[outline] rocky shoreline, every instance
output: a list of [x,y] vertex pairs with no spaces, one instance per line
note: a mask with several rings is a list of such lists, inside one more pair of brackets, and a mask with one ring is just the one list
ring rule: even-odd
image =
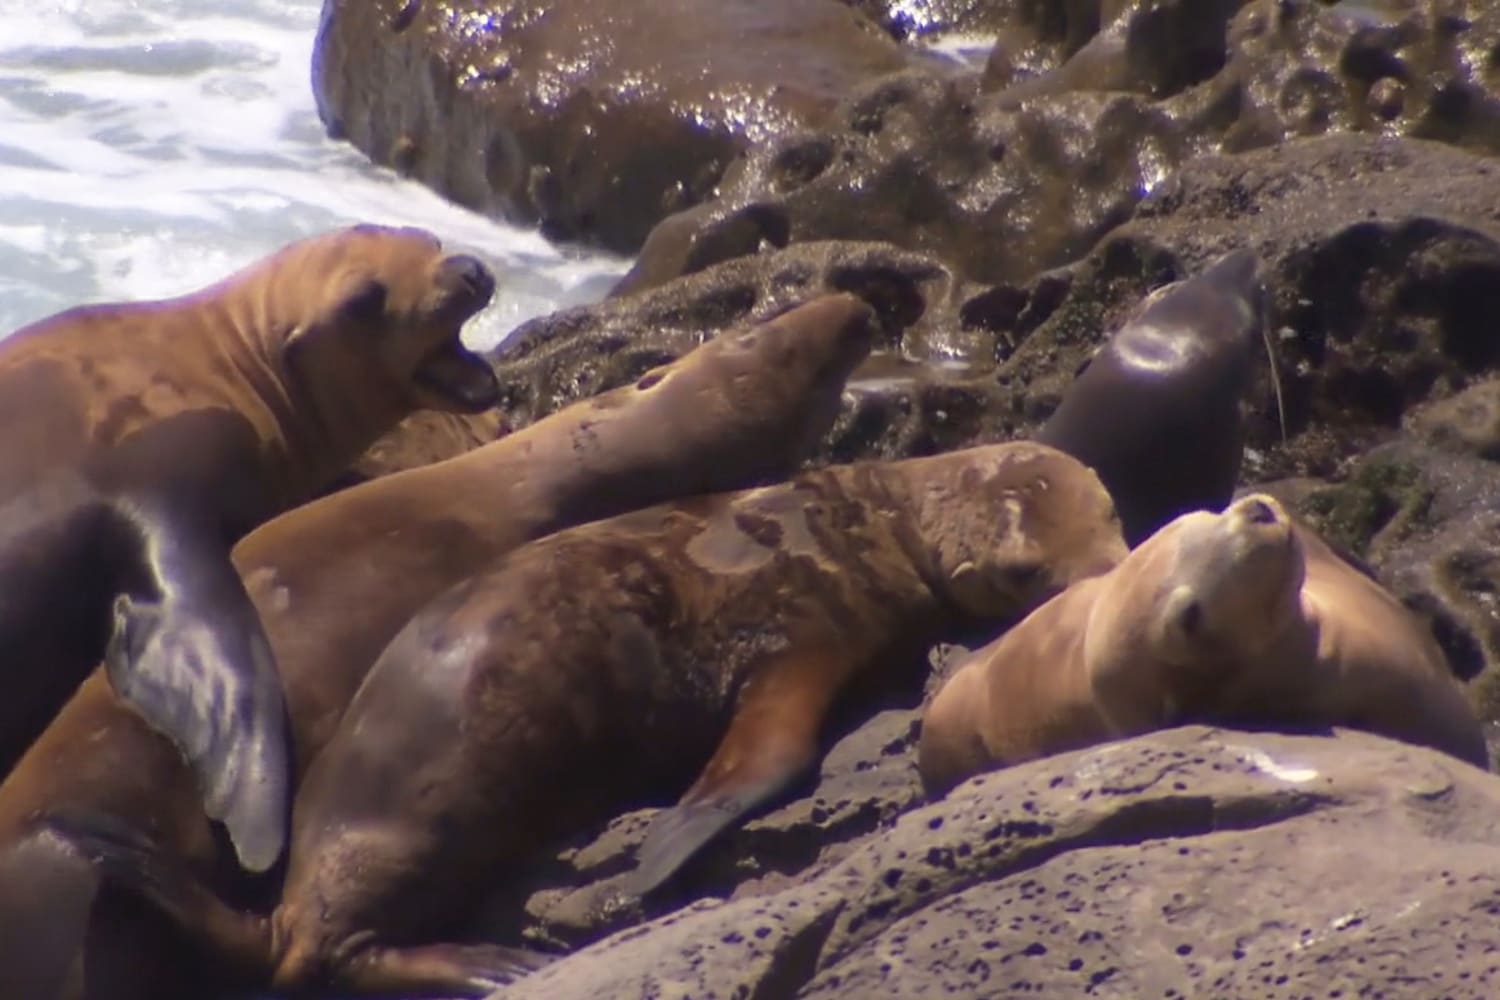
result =
[[[1264,261],[1274,335],[1250,397],[1251,433],[1241,485],[1273,493],[1358,556],[1429,625],[1500,740],[1500,337],[1491,333],[1500,303],[1500,9],[1482,3],[1145,0],[669,3],[645,7],[501,0],[326,0],[313,79],[329,131],[464,204],[541,226],[547,234],[640,255],[610,299],[526,323],[494,358],[512,424],[522,426],[571,400],[624,383],[736,322],[762,318],[817,291],[854,290],[879,308],[884,344],[855,380],[817,462],[915,455],[1029,434],[1052,410],[1077,368],[1146,292],[1233,248],[1252,247]],[[566,950],[597,942],[500,996],[1005,996],[1036,992],[1113,996],[1488,996],[1497,973],[1496,780],[1436,754],[1353,732],[1301,737],[1186,728],[1028,765],[972,782],[943,802],[922,807],[911,756],[920,691],[909,702],[852,718],[809,789],[719,842],[644,905],[617,897],[612,880],[629,868],[650,811],[623,816],[528,871],[491,906],[490,932]],[[968,69],[928,45],[966,32],[996,36],[987,65]]]

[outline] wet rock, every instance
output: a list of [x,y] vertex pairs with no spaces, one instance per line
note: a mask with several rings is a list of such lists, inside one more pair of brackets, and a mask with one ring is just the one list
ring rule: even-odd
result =
[[903,50],[868,19],[834,0],[670,0],[625,7],[610,0],[328,0],[319,30],[313,76],[320,114],[332,134],[349,139],[374,160],[417,178],[460,204],[520,222],[539,222],[547,235],[632,252],[659,218],[705,198],[738,151],[788,130],[817,122],[857,84],[922,60],[919,53]]
[[[1500,498],[1500,465],[1459,451],[1435,448],[1418,436],[1407,434],[1351,459],[1335,484],[1269,483],[1266,490],[1285,500],[1332,541],[1361,557],[1379,580],[1428,625],[1456,674],[1470,682],[1471,692],[1484,720],[1500,723]],[[1492,758],[1500,765],[1500,731],[1489,732]]]
[[1411,421],[1421,436],[1437,445],[1473,454],[1481,458],[1500,461],[1500,379],[1492,378],[1476,384],[1452,397],[1430,405],[1413,414]]
[[1276,380],[1267,359],[1250,395],[1250,436],[1243,481],[1336,474],[1347,457],[1393,437],[1411,408],[1444,398],[1500,367],[1500,341],[1488,336],[1488,319],[1500,309],[1500,163],[1441,144],[1367,136],[1330,136],[1299,140],[1251,153],[1198,157],[1171,176],[1082,258],[1023,283],[970,281],[936,254],[903,251],[890,244],[811,242],[732,260],[679,280],[536,321],[514,336],[500,369],[514,419],[524,423],[579,395],[625,382],[736,320],[761,317],[820,290],[850,289],[872,300],[887,327],[883,346],[853,382],[850,404],[823,459],[908,455],[1028,434],[1048,416],[1097,345],[1124,321],[1151,289],[1196,272],[1217,254],[1245,246],[1257,251],[1266,267]]
[[1237,124],[1226,139],[1228,149],[1244,148],[1295,136],[1347,131],[1370,131],[1438,140],[1492,153],[1500,152],[1500,83],[1495,52],[1500,39],[1500,10],[1484,0],[1454,3],[1443,0],[1397,0],[1329,5],[1315,0],[1257,0],[1236,17],[1228,38],[1230,57],[1219,87],[1237,92],[1242,102]]
[[788,133],[751,151],[724,176],[717,197],[664,222],[648,239],[626,287],[635,288],[723,258],[690,249],[707,234],[749,225],[741,216],[776,217],[790,240],[878,239],[934,254],[962,275],[979,281],[1021,283],[1076,258],[1128,214],[1173,169],[1204,153],[1247,151],[1295,137],[1359,131],[1437,139],[1489,153],[1500,152],[1499,11],[1493,5],[1407,2],[1381,18],[1309,0],[1206,0],[1165,3],[1134,0],[1106,5],[1095,32],[1060,65],[1036,55],[1030,42],[997,51],[983,82],[910,73],[864,85],[822,126]]
[[915,455],[1008,436],[1008,394],[991,376],[993,357],[1011,351],[1010,331],[1028,302],[1022,290],[979,286],[961,280],[932,257],[877,243],[821,242],[738,259],[639,294],[559,312],[524,324],[502,345],[496,365],[507,414],[519,427],[575,399],[637,379],[649,368],[681,355],[713,334],[736,323],[760,320],[814,295],[839,289],[861,295],[876,307],[884,331],[874,355],[852,378],[843,411],[820,456],[820,461]]
[[1187,727],[1039,761],[973,779],[939,802],[914,809],[837,860],[819,864],[797,885],[726,900],[706,900],[643,926],[625,930],[492,995],[494,999],[529,996],[639,997],[653,995],[821,997],[952,995],[1257,996],[1284,990],[1296,995],[1366,995],[1400,981],[1414,994],[1485,998],[1500,988],[1493,921],[1472,919],[1500,908],[1500,850],[1492,826],[1500,801],[1500,779],[1440,754],[1352,731],[1305,737]]
[[1071,44],[1069,51],[1075,50],[1098,29],[1100,0],[940,0],[844,0],[876,21],[898,38],[924,38],[959,33],[978,35],[1009,32],[1025,32],[1038,41]]
[[721,231],[749,213],[779,218],[791,242],[833,239],[881,240],[939,257],[966,277],[987,282],[1017,282],[1082,255],[1104,232],[1125,220],[1148,186],[1187,155],[1186,130],[1176,116],[1142,96],[1114,93],[1070,93],[1039,99],[1016,109],[979,90],[978,79],[909,72],[877,81],[841,107],[832,128],[799,131],[753,149],[724,175],[717,198],[666,221],[650,234],[622,288],[635,289],[701,262],[701,234]]
[[1257,251],[1265,265],[1280,397],[1266,367],[1251,397],[1252,420],[1243,481],[1336,473],[1345,458],[1393,436],[1407,410],[1460,389],[1500,365],[1500,342],[1489,336],[1487,318],[1500,307],[1500,163],[1436,143],[1362,136],[1330,136],[1299,140],[1245,154],[1198,157],[1168,179],[1082,261],[1044,280],[1066,281],[1067,293],[1000,369],[1028,389],[1027,411],[1048,413],[1102,330],[1117,324],[1145,291],[1161,282],[1192,273],[1221,252],[1245,246]]

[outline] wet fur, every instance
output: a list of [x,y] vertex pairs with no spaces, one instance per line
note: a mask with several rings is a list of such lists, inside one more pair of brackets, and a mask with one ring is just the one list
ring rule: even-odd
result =
[[[850,296],[831,296],[785,316],[777,326],[734,330],[630,386],[581,402],[462,458],[374,481],[285,514],[248,536],[233,553],[275,649],[288,699],[299,771],[328,738],[359,682],[386,642],[425,601],[481,564],[526,540],[592,516],[604,516],[683,492],[739,485],[788,473],[832,421],[846,376],[867,352],[874,329],[869,308]],[[200,876],[222,869],[224,859],[198,804],[193,781],[170,745],[119,702],[96,671],[0,788],[0,860],[17,848],[29,817],[60,810],[99,813],[142,832],[163,853]],[[703,397],[723,401],[713,412],[697,407]],[[0,877],[0,902],[13,889]],[[218,879],[211,884],[223,892],[234,883]],[[677,419],[687,409],[696,413],[691,423]]]

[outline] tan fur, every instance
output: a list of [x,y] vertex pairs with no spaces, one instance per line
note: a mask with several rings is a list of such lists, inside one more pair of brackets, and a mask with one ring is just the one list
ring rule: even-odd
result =
[[[694,498],[582,526],[533,543],[429,604],[388,646],[302,785],[283,905],[266,935],[277,986],[290,987],[326,974],[351,989],[469,988],[462,959],[451,962],[448,980],[434,979],[434,952],[386,947],[459,910],[476,887],[547,839],[654,794],[669,794],[696,767],[703,771],[676,810],[694,827],[706,809],[712,830],[769,796],[812,762],[827,708],[856,684],[880,687],[921,661],[928,643],[958,627],[1013,618],[1072,580],[1104,571],[1125,554],[1111,502],[1091,471],[1049,447],[1017,442],[920,459],[828,468],[759,490]],[[643,889],[668,873],[705,838],[665,834]]]
[[[301,501],[408,413],[419,407],[462,408],[412,381],[413,374],[434,351],[457,347],[462,322],[488,299],[488,289],[468,289],[435,238],[422,230],[357,226],[301,241],[199,292],[169,300],[79,307],[35,323],[0,341],[0,412],[9,393],[37,402],[27,387],[41,382],[48,388],[41,407],[28,407],[24,431],[41,451],[17,457],[8,446],[0,454],[33,473],[0,486],[1,498],[44,469],[76,458],[81,448],[110,448],[151,423],[192,410],[224,410],[245,419],[259,445],[257,459],[279,510]],[[379,283],[385,294],[370,313],[348,312],[348,307]]]
[[[515,545],[573,523],[684,493],[787,473],[833,421],[846,376],[868,352],[873,331],[871,310],[850,295],[821,298],[763,325],[732,331],[631,385],[575,405],[462,457],[372,481],[291,511],[248,536],[233,552],[277,655],[301,769],[320,749],[381,647],[429,597]],[[201,876],[224,864],[187,770],[171,747],[113,695],[96,671],[0,787],[0,861],[21,848],[32,820],[59,807],[99,810],[142,831]],[[95,937],[116,939],[131,929],[94,926]],[[58,914],[59,933],[83,934],[67,914]],[[60,884],[82,862],[58,860]],[[0,904],[13,888],[0,876]]]
[[1022,623],[968,659],[936,696],[925,715],[918,759],[925,786],[935,794],[980,771],[1188,721],[1357,727],[1438,748],[1484,767],[1485,749],[1478,722],[1431,636],[1390,593],[1337,557],[1312,531],[1293,521],[1273,498],[1252,494],[1220,513],[1185,514],[1158,531],[1109,574],[1077,584],[1033,612]]

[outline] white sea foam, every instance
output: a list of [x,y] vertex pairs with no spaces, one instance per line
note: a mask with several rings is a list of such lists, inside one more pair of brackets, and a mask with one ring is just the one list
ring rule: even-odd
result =
[[84,302],[162,297],[198,288],[294,239],[356,221],[422,225],[488,261],[502,278],[495,303],[470,326],[470,341],[488,347],[525,318],[600,296],[628,263],[610,256],[554,247],[534,232],[508,226],[453,206],[426,188],[371,165],[352,146],[327,139],[312,103],[310,68],[320,0],[0,0],[0,205],[0,335],[41,316]]

